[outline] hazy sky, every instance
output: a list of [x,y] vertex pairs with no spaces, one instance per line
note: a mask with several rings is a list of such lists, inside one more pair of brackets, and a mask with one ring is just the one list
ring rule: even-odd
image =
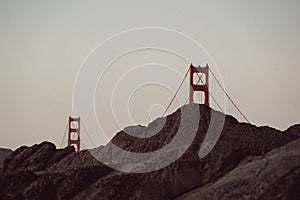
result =
[[[0,2],[0,59],[1,81],[0,85],[1,99],[0,109],[1,131],[0,147],[16,148],[21,145],[30,145],[46,140],[54,142],[59,146],[62,139],[68,115],[72,113],[72,90],[76,74],[83,60],[96,45],[110,36],[124,30],[140,27],[151,26],[174,29],[189,35],[205,47],[218,66],[228,92],[253,124],[260,125],[269,125],[283,130],[296,123],[300,123],[300,78],[300,0],[244,1],[109,1],[13,1],[9,0]],[[144,52],[144,54],[136,54],[128,57],[126,63],[144,56],[144,59],[168,60],[168,55],[158,54],[154,52]],[[170,57],[170,64],[185,65],[178,58]],[[108,135],[112,135],[117,130],[106,123]],[[104,116],[101,105],[97,105],[97,116]],[[163,104],[170,100],[171,94],[160,98]],[[148,92],[156,93],[152,88],[148,88]],[[101,94],[97,94],[97,99],[101,98]],[[120,60],[118,65],[125,65]]]

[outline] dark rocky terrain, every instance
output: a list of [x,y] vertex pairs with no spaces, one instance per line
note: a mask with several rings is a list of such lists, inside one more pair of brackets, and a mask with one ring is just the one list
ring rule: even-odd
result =
[[[295,125],[284,131],[280,131],[269,127],[259,127],[246,123],[239,123],[234,117],[226,116],[224,126],[220,137],[212,151],[200,160],[198,153],[209,126],[212,113],[222,114],[204,106],[194,105],[187,105],[182,109],[200,109],[201,117],[197,134],[189,148],[180,158],[170,165],[159,170],[145,173],[126,173],[115,170],[101,163],[86,150],[75,153],[73,147],[67,147],[63,149],[57,149],[53,143],[45,142],[29,147],[22,146],[9,155],[5,161],[0,180],[0,199],[146,199],[179,199],[183,200],[198,199],[300,199],[300,125]],[[111,142],[123,149],[134,152],[148,152],[161,148],[170,142],[176,134],[180,123],[181,110],[179,109],[167,117],[165,125],[159,133],[148,138],[137,138],[126,134],[122,131],[116,134]],[[156,125],[158,119],[146,127],[136,127],[137,133],[147,135]],[[93,150],[103,157],[110,157],[111,152],[101,147]],[[124,160],[126,164],[135,163],[134,159]],[[189,126],[187,125],[185,134],[189,135]],[[196,116],[190,116],[190,124]]]
[[3,165],[3,163],[6,157],[12,153],[12,150],[3,148],[0,148],[0,172],[1,172]]

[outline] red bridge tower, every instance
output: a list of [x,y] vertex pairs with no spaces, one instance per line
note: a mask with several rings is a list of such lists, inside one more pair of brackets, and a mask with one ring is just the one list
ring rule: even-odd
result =
[[68,127],[68,146],[75,145],[77,153],[79,150],[80,152],[80,117],[76,118],[70,116],[69,118]]
[[[204,101],[204,105],[209,106],[209,67],[207,63],[205,67],[201,67],[200,65],[197,67],[193,66],[193,64],[191,64],[190,67],[190,87],[189,104],[195,103],[194,102],[194,93],[195,91],[199,91],[204,92],[204,97],[205,97]],[[203,74],[205,77],[203,82],[199,80],[197,83],[194,83],[194,79],[193,75],[196,74],[197,74],[200,80],[200,78],[202,78]],[[201,74],[200,76],[198,75]]]

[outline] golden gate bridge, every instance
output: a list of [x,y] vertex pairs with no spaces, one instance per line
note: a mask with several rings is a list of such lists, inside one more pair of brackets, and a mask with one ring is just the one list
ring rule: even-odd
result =
[[[189,95],[186,100],[184,104],[191,104],[196,103],[211,107],[212,109],[217,110],[227,115],[231,115],[241,122],[245,122],[249,123],[250,122],[226,91],[216,76],[210,68],[208,64],[204,66],[194,66],[192,63],[187,70],[179,86],[171,100],[165,110],[162,116],[166,115],[181,88],[189,75]],[[63,138],[61,142],[62,147],[67,134],[67,146],[75,146],[76,151],[80,151],[83,142],[80,137],[82,128],[94,146],[96,146],[94,142],[91,138],[84,124],[83,120],[79,117],[72,117],[70,116],[67,124]],[[83,146],[88,147],[88,144]]]

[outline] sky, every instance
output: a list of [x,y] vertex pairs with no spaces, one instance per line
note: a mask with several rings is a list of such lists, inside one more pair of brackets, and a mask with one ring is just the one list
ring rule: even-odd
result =
[[[96,45],[113,35],[125,30],[142,27],[161,27],[175,30],[190,36],[203,46],[217,65],[227,91],[250,121],[257,126],[270,126],[282,130],[300,122],[300,78],[300,2],[296,0],[236,1],[80,1],[69,1],[4,1],[0,0],[0,86],[1,100],[0,109],[1,131],[0,147],[4,147],[14,149],[22,145],[32,145],[46,140],[54,143],[60,148],[68,117],[72,112],[72,99],[73,85],[82,62]],[[163,52],[147,50],[130,54],[114,63],[112,73],[106,82],[99,82],[95,96],[98,120],[103,122],[105,131],[109,138],[121,128],[114,125],[106,108],[109,103],[104,101],[106,92],[111,90],[111,80],[117,80],[123,74],[117,72],[145,62],[165,63],[177,66],[183,74],[188,65],[183,60]],[[172,96],[172,92],[165,92],[160,88],[150,86],[141,88],[140,93],[134,94],[136,99],[131,107],[132,116],[137,123],[149,123],[147,109],[152,105],[141,97],[150,95],[153,101],[166,105]],[[175,103],[173,110],[180,105]]]

